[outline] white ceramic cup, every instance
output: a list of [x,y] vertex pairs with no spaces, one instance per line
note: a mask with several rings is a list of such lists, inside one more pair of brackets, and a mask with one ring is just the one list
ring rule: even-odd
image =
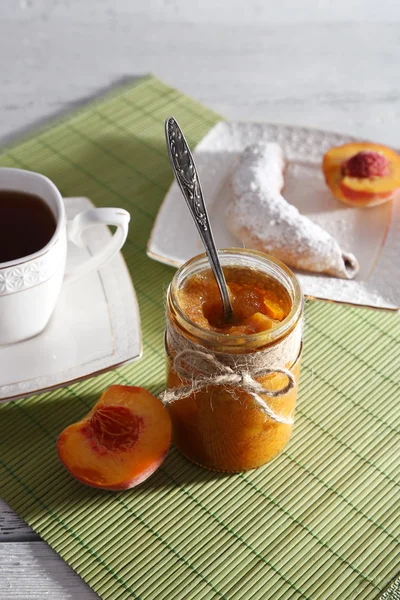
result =
[[[47,203],[56,218],[56,229],[50,241],[39,251],[28,256],[0,264],[0,345],[10,344],[35,336],[45,328],[54,310],[63,282],[67,283],[100,267],[118,252],[126,240],[130,216],[128,212],[119,208],[100,208],[90,209],[77,215],[72,221],[67,222],[64,205],[61,194],[53,182],[41,174],[18,169],[0,168],[0,189],[18,191],[37,195]],[[98,224],[103,224],[116,226],[116,231],[108,243],[98,252],[72,270],[66,272],[67,243],[68,239],[79,246],[83,245],[81,238],[84,229]]]

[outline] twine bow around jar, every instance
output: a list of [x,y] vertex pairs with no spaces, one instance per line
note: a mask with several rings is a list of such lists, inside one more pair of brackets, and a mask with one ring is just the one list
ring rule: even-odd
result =
[[[170,326],[167,327],[166,339],[174,354],[172,368],[182,381],[189,383],[164,391],[160,397],[164,404],[172,403],[211,386],[231,387],[241,389],[252,397],[256,406],[267,416],[278,423],[292,425],[294,420],[292,415],[286,416],[277,413],[269,406],[266,397],[276,398],[285,395],[296,386],[296,380],[293,374],[285,365],[294,363],[301,349],[302,324],[300,321],[293,331],[285,338],[274,346],[257,352],[242,354],[211,353],[195,344]],[[287,379],[287,384],[277,390],[268,390],[256,379],[275,374],[283,374]]]

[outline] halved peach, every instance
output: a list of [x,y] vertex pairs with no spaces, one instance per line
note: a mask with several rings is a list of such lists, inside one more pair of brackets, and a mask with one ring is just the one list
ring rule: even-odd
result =
[[400,192],[400,157],[397,153],[383,145],[363,142],[351,143],[331,148],[327,151],[323,158],[322,168],[326,183],[337,198],[353,206],[373,206],[395,198]]
[[71,474],[81,482],[90,486],[112,490],[121,490],[133,487],[144,481],[159,467],[167,455],[171,440],[171,423],[169,414],[161,401],[142,388],[129,386],[113,385],[107,389],[89,413],[81,420],[67,427],[59,436],[57,442],[57,449],[60,460]]

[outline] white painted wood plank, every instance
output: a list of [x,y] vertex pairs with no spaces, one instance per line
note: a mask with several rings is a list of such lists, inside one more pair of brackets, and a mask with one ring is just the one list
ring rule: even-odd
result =
[[[34,541],[40,539],[27,524],[0,498],[0,543],[12,541],[16,542],[19,541]],[[1,573],[1,566],[0,571]]]
[[[3,0],[0,4],[0,115],[0,137],[9,135],[17,129],[55,112],[74,107],[76,101],[127,76],[151,71],[230,118],[258,119],[334,129],[395,144],[399,142],[400,82],[398,71],[400,48],[398,38],[400,3],[385,0],[377,4],[369,0],[358,0],[356,7],[344,0],[334,2],[307,0],[279,3],[250,0],[243,11],[241,1],[215,3],[208,0],[199,7],[192,2],[157,2],[118,0],[77,2],[69,1]],[[378,6],[379,22],[374,21]]]
[[188,23],[210,23],[261,24],[292,22],[300,23],[307,22],[392,22],[399,21],[398,3],[394,0],[383,0],[379,3],[374,0],[337,0],[333,2],[329,0],[286,0],[280,3],[273,0],[247,0],[244,8],[243,0],[234,0],[215,2],[215,0],[204,0],[200,3],[191,1],[169,0],[89,0],[79,3],[74,0],[2,0],[5,15],[11,20],[20,19],[29,20],[33,15],[44,19],[53,18],[72,19],[82,22],[95,19],[98,23],[117,15],[132,16],[139,20]]
[[52,600],[98,600],[98,597],[68,565],[61,560],[58,556],[45,542],[15,542],[0,544],[0,600]]

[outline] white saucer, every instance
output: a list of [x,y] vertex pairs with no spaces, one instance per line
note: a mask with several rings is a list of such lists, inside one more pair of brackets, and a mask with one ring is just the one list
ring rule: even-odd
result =
[[[366,209],[350,207],[335,199],[325,184],[321,169],[322,156],[329,147],[352,141],[349,137],[338,134],[305,128],[260,123],[220,122],[204,137],[195,149],[194,154],[209,212],[217,248],[243,246],[226,228],[225,211],[230,198],[230,175],[239,155],[250,144],[259,141],[277,142],[282,146],[288,163],[285,173],[284,197],[304,214],[323,227],[336,238],[343,249],[355,254],[360,264],[360,270],[355,279],[350,281],[311,273],[297,273],[304,293],[308,296],[340,302],[397,310],[400,306],[400,284],[398,265],[400,250],[400,201]],[[204,250],[178,186],[174,181],[159,210],[147,248],[148,255],[156,260],[177,267]]]
[[[64,386],[78,380],[87,378],[137,359],[141,354],[141,335],[139,311],[135,293],[130,276],[122,255],[118,254],[102,268],[77,281],[63,287],[55,312],[46,330],[34,338],[7,346],[0,346],[0,402],[6,401]],[[111,234],[107,226],[97,226],[87,230],[85,234],[86,248],[79,248],[72,244],[68,246],[68,266],[77,264],[106,243]],[[68,220],[76,214],[94,206],[87,198],[64,198]]]

